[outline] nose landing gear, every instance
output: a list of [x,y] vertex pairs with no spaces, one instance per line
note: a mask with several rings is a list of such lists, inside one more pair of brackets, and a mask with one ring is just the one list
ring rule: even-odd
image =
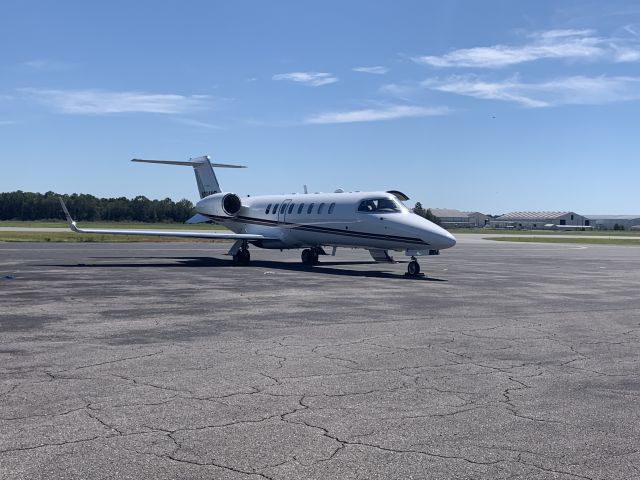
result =
[[407,271],[408,272],[404,275],[412,277],[424,276],[424,273],[420,273],[420,266],[415,256],[412,256],[410,261],[408,265]]

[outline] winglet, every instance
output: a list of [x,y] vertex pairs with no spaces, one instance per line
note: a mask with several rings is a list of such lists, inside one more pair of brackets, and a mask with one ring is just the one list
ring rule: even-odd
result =
[[60,202],[66,218],[69,225],[69,228],[73,231],[77,233],[79,233],[79,232],[76,226],[76,223],[72,218],[62,198],[60,196],[59,198]]

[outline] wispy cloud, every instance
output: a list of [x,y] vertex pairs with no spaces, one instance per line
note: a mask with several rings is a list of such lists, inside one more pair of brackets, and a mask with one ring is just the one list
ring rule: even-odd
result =
[[304,123],[313,124],[329,124],[342,123],[365,122],[387,120],[411,117],[418,117],[444,115],[450,112],[449,108],[443,107],[425,107],[406,105],[394,105],[376,109],[365,109],[348,111],[323,113],[307,118]]
[[174,94],[156,94],[134,91],[76,90],[26,89],[20,89],[23,94],[62,113],[73,114],[99,114],[143,112],[147,113],[180,114],[207,109],[211,107],[212,97],[205,95],[193,95],[189,96]]
[[0,126],[6,126],[15,125],[19,122],[12,120],[0,120]]
[[611,38],[603,38],[596,36],[592,30],[570,30],[566,29],[539,32],[529,35],[530,42],[521,46],[498,45],[455,50],[444,55],[438,56],[421,56],[412,58],[416,63],[444,68],[451,67],[497,68],[543,59],[580,59],[585,60],[604,59],[615,62],[627,62],[640,60],[640,50],[637,43],[629,39]]
[[352,69],[353,71],[357,72],[373,74],[381,75],[385,74],[389,71],[387,67],[381,66],[363,66],[361,67],[356,67]]
[[201,121],[193,119],[185,118],[174,118],[177,122],[185,125],[208,129],[223,129],[220,126],[206,122]]
[[523,83],[516,77],[498,82],[483,81],[474,76],[453,76],[443,79],[430,79],[422,82],[422,86],[439,91],[458,94],[478,98],[515,102],[528,107],[549,107],[561,105],[599,105],[619,102],[640,100],[640,77],[619,76],[615,77],[601,76],[595,77],[575,76],[559,78],[537,83]]
[[51,71],[64,70],[75,67],[75,65],[71,63],[56,60],[48,59],[34,59],[22,63],[21,65],[30,69],[41,71]]
[[296,82],[315,87],[331,84],[337,82],[339,79],[330,73],[322,72],[291,72],[289,73],[285,73],[273,75],[272,79],[278,81],[284,80]]

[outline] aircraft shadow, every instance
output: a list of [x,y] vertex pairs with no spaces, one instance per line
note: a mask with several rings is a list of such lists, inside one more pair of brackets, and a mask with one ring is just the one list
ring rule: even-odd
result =
[[[426,276],[410,277],[405,275],[386,271],[353,270],[333,268],[339,266],[372,265],[383,265],[373,261],[339,261],[321,262],[317,265],[312,267],[306,266],[300,263],[293,263],[259,260],[252,260],[250,266],[234,267],[240,269],[262,268],[274,270],[298,272],[306,272],[320,274],[341,276],[417,280],[439,282],[444,282],[448,280]],[[91,259],[102,260],[110,260],[114,259],[123,260],[138,260],[128,262],[124,261],[103,263],[87,263],[44,265],[49,267],[72,268],[174,268],[202,268],[233,267],[231,260],[208,257],[160,257],[142,256],[140,257],[91,257]],[[141,263],[140,260],[159,260],[161,258],[164,262],[154,261]],[[167,262],[172,259],[175,263]]]

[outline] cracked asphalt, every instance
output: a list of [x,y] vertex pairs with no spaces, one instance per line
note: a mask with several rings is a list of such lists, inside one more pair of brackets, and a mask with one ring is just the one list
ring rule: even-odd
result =
[[252,250],[253,267],[234,267],[223,255],[226,244],[0,244],[0,477],[10,479],[253,479],[408,479],[640,479],[640,249],[633,247],[500,244],[461,235],[457,248],[420,260],[426,279],[404,278],[405,264],[373,264],[365,251],[341,250],[312,271],[299,265],[298,252]]

